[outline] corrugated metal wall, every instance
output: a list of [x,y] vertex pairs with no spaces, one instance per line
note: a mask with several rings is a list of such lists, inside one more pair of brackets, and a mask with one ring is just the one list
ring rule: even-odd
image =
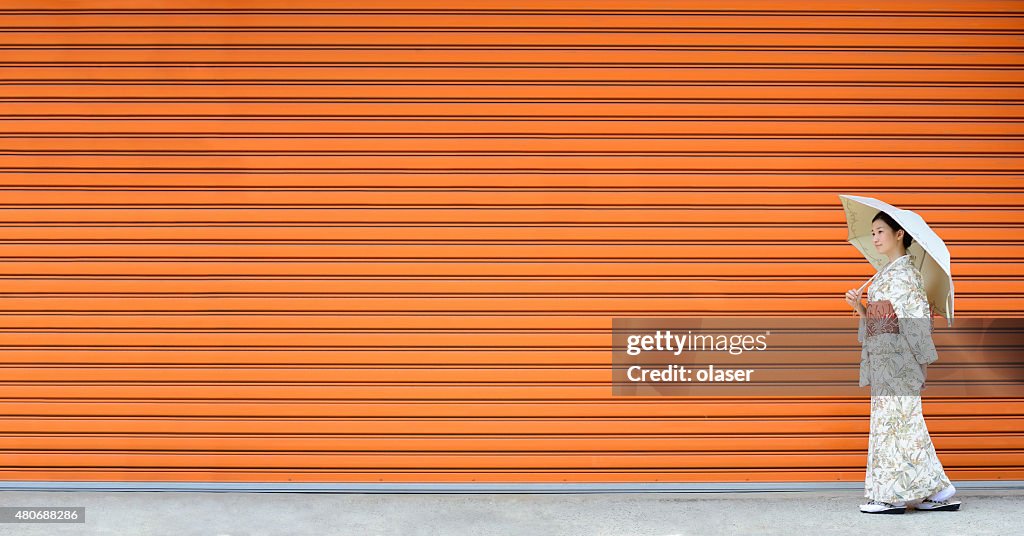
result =
[[[946,240],[954,259],[958,316],[1021,315],[1024,189],[1021,177],[1024,4],[998,1],[519,1],[389,1],[371,9],[349,2],[162,2],[14,0],[0,10],[0,294],[0,480],[455,482],[855,481],[864,478],[868,399],[750,400],[612,398],[609,379],[611,317],[849,314],[842,294],[871,275],[868,265],[848,243],[838,193],[870,195],[921,212]],[[925,413],[942,460],[953,479],[1024,479],[1024,400],[926,400]],[[856,341],[821,360],[858,358]]]

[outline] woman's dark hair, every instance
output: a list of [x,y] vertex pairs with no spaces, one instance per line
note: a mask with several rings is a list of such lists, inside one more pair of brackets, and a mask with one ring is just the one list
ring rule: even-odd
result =
[[912,243],[913,239],[907,231],[889,215],[883,211],[881,211],[876,214],[872,220],[872,223],[880,219],[888,225],[892,229],[894,233],[900,230],[904,230],[903,241],[903,245],[904,249],[908,248]]

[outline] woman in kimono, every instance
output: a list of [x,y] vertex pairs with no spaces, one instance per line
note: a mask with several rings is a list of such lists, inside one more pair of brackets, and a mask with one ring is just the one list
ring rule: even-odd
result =
[[870,430],[864,494],[870,501],[860,506],[862,513],[904,514],[908,502],[921,500],[914,508],[925,511],[958,510],[960,502],[951,499],[955,491],[938,458],[923,417],[920,391],[925,388],[927,365],[939,359],[931,337],[931,313],[920,272],[913,264],[906,250],[913,238],[888,214],[880,211],[872,221],[872,236],[876,250],[888,256],[890,262],[878,271],[868,291],[868,305],[864,305],[857,290],[850,290],[845,298],[861,318],[857,341],[862,343],[860,386],[871,385]]

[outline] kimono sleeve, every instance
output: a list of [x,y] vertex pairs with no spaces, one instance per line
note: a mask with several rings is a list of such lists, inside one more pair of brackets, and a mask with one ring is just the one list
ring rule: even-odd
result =
[[893,295],[891,300],[900,325],[900,335],[906,342],[918,363],[927,364],[937,361],[938,357],[931,334],[932,321],[930,314],[930,308],[924,288],[922,276],[916,268],[909,266],[898,275],[892,287]]
[[861,353],[859,372],[859,386],[864,387],[870,385],[870,361],[868,349],[863,346]]
[[860,360],[859,377],[859,386],[864,387],[870,385],[870,366],[869,355],[865,339],[866,335],[865,319],[862,315],[859,320],[858,333],[858,340],[862,345]]

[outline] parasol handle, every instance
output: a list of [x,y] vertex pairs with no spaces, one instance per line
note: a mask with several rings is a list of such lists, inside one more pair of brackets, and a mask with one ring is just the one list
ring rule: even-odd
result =
[[875,274],[858,289],[858,298],[862,293],[864,288],[879,275],[880,272],[876,272],[876,274]]

